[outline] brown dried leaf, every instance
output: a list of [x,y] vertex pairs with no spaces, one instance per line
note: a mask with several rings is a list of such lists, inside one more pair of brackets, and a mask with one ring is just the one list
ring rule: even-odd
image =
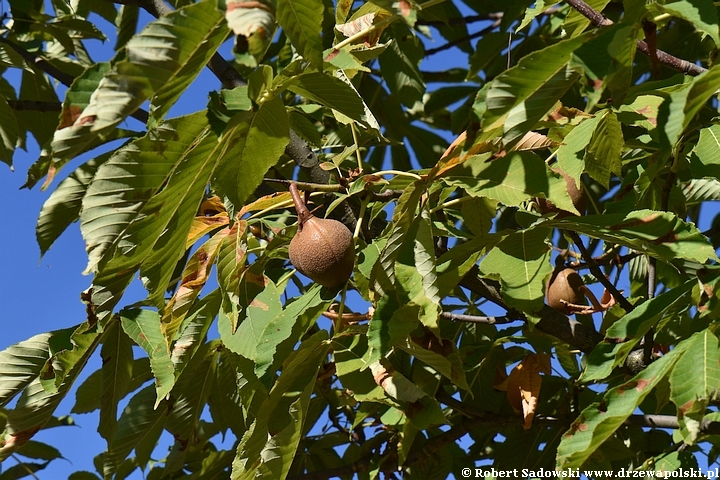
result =
[[548,355],[542,353],[540,354],[529,354],[513,369],[508,377],[506,384],[507,388],[507,398],[515,411],[523,414],[524,420],[524,429],[530,429],[536,408],[542,382],[542,378],[539,373],[550,373],[550,359]]
[[527,132],[514,148],[517,151],[524,151],[535,150],[557,146],[558,143],[544,135],[536,132]]

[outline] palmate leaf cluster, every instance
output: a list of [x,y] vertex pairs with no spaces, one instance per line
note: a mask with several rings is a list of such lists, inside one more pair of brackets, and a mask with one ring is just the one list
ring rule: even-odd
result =
[[[698,455],[715,462],[720,452],[717,404],[720,385],[718,222],[707,207],[720,198],[720,129],[717,93],[720,87],[718,11],[710,0],[545,3],[517,0],[332,2],[328,0],[226,1],[129,2],[12,0],[0,32],[0,69],[20,82],[0,79],[0,160],[11,166],[32,135],[43,151],[27,172],[27,186],[53,189],[37,220],[37,240],[43,254],[68,227],[81,229],[93,285],[83,294],[88,316],[83,323],[40,334],[0,351],[0,454],[4,478],[18,478],[47,467],[63,450],[31,439],[38,430],[73,422],[57,406],[68,395],[76,396],[72,414],[99,411],[98,431],[107,444],[95,457],[96,472],[77,472],[70,478],[124,478],[141,468],[149,478],[378,478],[443,478],[479,463],[500,469],[667,470],[697,467]],[[337,217],[355,233],[356,263],[351,281],[343,290],[320,287],[293,271],[286,253],[297,223],[286,181],[301,180],[317,216]],[[545,290],[556,266],[577,268],[597,294],[607,286],[616,303],[605,313],[573,319],[544,305]],[[189,98],[187,91],[207,64],[220,81],[206,87],[207,98]],[[111,24],[115,49],[99,61],[92,60],[87,45],[105,39]],[[465,68],[427,68],[449,50],[467,59]],[[568,180],[587,191],[589,208],[580,213],[567,192]],[[146,300],[130,305],[122,295],[138,277],[148,292]],[[91,356],[100,355],[103,366],[78,385],[76,381]],[[155,448],[164,431],[175,439],[169,452]],[[175,104],[193,105],[190,114],[172,115]],[[563,211],[541,212],[542,198]],[[700,221],[714,226],[701,233]]]

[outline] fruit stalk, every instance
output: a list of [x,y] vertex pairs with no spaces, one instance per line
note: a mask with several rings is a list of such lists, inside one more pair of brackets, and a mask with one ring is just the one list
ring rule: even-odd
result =
[[289,186],[289,190],[298,216],[298,228],[302,231],[303,225],[306,221],[314,215],[310,212],[300,194],[296,182],[291,182]]

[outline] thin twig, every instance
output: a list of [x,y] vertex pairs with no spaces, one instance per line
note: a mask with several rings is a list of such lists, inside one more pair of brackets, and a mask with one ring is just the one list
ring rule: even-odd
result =
[[453,321],[472,323],[477,323],[493,325],[494,324],[505,324],[517,321],[524,321],[524,318],[514,318],[507,316],[493,317],[495,316],[477,316],[473,315],[457,314],[450,312],[441,312],[440,314],[441,318],[447,319]]
[[568,231],[569,234],[581,252],[590,270],[593,274],[611,294],[624,310],[628,313],[634,309],[634,307],[618,290],[605,276],[601,269],[599,267],[594,261],[584,245],[580,237],[576,232]]
[[[669,54],[659,49],[652,52],[645,41],[641,40],[637,42],[637,49],[644,54],[648,56],[655,54],[659,62],[667,67],[691,76],[696,76],[708,70],[692,63]],[[571,6],[580,13],[591,21],[594,26],[606,26],[614,24],[611,20],[607,18],[601,13],[595,10],[582,0],[564,0]]]
[[426,57],[444,51],[453,47],[470,41],[474,39],[482,36],[490,32],[501,24],[501,19],[498,19],[492,24],[485,28],[479,31],[464,37],[451,41],[446,44],[436,48],[426,50],[425,53]]
[[60,112],[62,109],[62,104],[58,102],[32,101],[30,100],[6,100],[11,109],[19,111],[28,111],[51,112]]

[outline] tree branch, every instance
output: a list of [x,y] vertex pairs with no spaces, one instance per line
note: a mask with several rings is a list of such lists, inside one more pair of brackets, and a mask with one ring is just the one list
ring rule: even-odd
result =
[[581,252],[590,270],[593,274],[611,294],[626,312],[630,312],[635,308],[617,289],[605,276],[603,272],[595,262],[585,247],[581,239],[577,233],[572,231],[567,231]]
[[[596,331],[570,318],[546,305],[537,313],[542,319],[535,325],[537,329],[555,337],[566,343],[572,347],[588,353],[594,349],[596,345],[602,341],[604,337]],[[525,315],[518,311],[507,306],[500,293],[500,286],[498,282],[477,277],[479,272],[476,266],[461,280],[460,285],[484,297],[507,310],[508,316],[520,319],[526,319]]]
[[[691,76],[696,76],[708,70],[687,61],[671,55],[659,49],[652,52],[645,41],[641,40],[637,42],[637,49],[644,54],[650,57],[652,54],[656,55],[659,62],[667,67]],[[614,24],[611,20],[607,18],[601,13],[595,10],[582,0],[564,0],[571,6],[580,13],[591,21],[594,26],[606,26]]]
[[28,100],[6,100],[8,104],[13,110],[24,111],[56,112],[60,112],[62,109],[62,104],[58,102],[32,101]]
[[500,18],[485,28],[479,31],[461,38],[451,41],[446,44],[439,47],[433,49],[429,49],[425,51],[426,56],[434,55],[448,49],[463,43],[468,42],[473,39],[480,37],[490,32],[501,24],[502,18]]

